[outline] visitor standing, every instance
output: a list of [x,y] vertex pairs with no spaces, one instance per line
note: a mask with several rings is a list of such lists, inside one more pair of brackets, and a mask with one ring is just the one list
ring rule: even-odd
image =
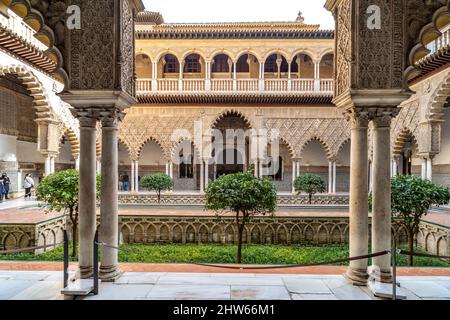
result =
[[28,198],[31,198],[31,189],[34,188],[34,181],[31,176],[30,174],[26,174],[24,181],[25,195],[25,200],[28,196]]
[[123,174],[120,174],[119,179],[118,185],[119,187],[119,191],[123,191],[124,190],[123,179]]
[[123,177],[123,187],[124,191],[128,191],[129,185],[129,177],[126,173]]
[[4,186],[5,192],[5,199],[8,200],[9,198],[9,194],[10,186],[11,182],[9,177],[8,177],[7,173],[3,173],[2,177],[3,179]]
[[5,195],[6,193],[5,189],[4,184],[3,176],[0,176],[0,203],[2,203]]

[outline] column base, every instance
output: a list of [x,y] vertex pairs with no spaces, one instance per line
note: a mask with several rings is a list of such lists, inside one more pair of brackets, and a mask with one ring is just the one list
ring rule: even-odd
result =
[[93,270],[94,270],[92,266],[79,266],[78,274],[80,279],[87,279],[92,278],[94,273]]
[[393,279],[392,274],[390,270],[381,270],[379,267],[373,266],[369,268],[369,281],[374,281],[384,283],[392,283]]
[[369,277],[366,269],[356,269],[349,267],[347,271],[344,275],[344,276],[352,285],[359,286],[366,286]]
[[120,267],[116,265],[114,266],[109,266],[107,267],[101,266],[99,272],[99,278],[104,282],[113,282],[117,280],[123,275],[123,271],[119,268]]

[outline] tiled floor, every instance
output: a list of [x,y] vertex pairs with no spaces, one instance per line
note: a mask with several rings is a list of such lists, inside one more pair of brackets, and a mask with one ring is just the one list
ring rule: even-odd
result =
[[[99,296],[80,297],[76,299],[95,300],[205,300],[213,299],[228,300],[376,300],[367,287],[355,287],[347,283],[341,275],[296,275],[262,274],[173,273],[127,272],[117,283],[101,283]],[[60,293],[62,287],[62,273],[54,271],[0,271],[0,300],[46,300],[65,299]],[[450,299],[450,277],[417,277],[406,276],[397,278],[402,286],[397,290],[410,300],[429,299]]]

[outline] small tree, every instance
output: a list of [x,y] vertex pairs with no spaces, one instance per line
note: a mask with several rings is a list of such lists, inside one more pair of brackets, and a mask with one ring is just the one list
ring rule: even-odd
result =
[[294,181],[294,187],[295,191],[299,194],[303,191],[309,195],[309,204],[312,204],[312,196],[317,193],[321,193],[326,191],[326,186],[325,182],[322,177],[316,174],[309,174],[309,173],[297,177]]
[[[400,219],[401,224],[405,225],[408,235],[408,243],[409,251],[413,253],[414,247],[414,236],[418,233],[421,220],[428,212],[432,205],[444,205],[449,203],[450,199],[450,195],[449,188],[437,185],[428,180],[424,180],[416,176],[403,176],[399,175],[392,178],[391,183],[391,204],[393,217]],[[413,266],[413,257],[411,254],[408,259],[409,266]]]
[[[79,188],[79,172],[76,170],[70,169],[46,176],[37,186],[36,191],[37,200],[46,203],[48,211],[61,211],[68,212],[72,227],[72,243],[73,241],[72,257],[77,257],[77,240],[79,208],[78,198]],[[97,175],[97,195],[99,195],[100,187],[100,177]]]
[[276,190],[272,182],[266,179],[262,180],[257,178],[250,172],[246,173],[238,173],[223,176],[208,185],[206,192],[206,209],[212,210],[217,212],[217,214],[229,212],[233,212],[236,218],[235,220],[238,231],[238,240],[237,263],[241,263],[242,251],[242,244],[243,232],[246,224],[256,215],[263,215],[274,212],[277,204],[277,197]]
[[143,188],[150,191],[154,190],[157,193],[158,203],[160,203],[161,197],[161,192],[166,190],[170,190],[173,186],[173,181],[171,177],[166,174],[162,173],[155,173],[157,174],[145,175],[141,180],[141,184]]

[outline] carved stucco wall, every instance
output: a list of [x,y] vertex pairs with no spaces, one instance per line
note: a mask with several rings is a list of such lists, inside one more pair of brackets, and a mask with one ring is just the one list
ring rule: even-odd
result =
[[276,108],[234,107],[133,107],[127,114],[120,126],[120,140],[125,146],[129,153],[131,159],[138,160],[143,146],[150,140],[154,140],[161,146],[165,158],[169,161],[174,148],[179,144],[179,139],[172,139],[172,134],[177,130],[185,130],[193,136],[195,121],[201,121],[204,129],[213,128],[220,118],[229,113],[237,114],[247,121],[251,129],[278,129],[282,140],[287,145],[292,157],[301,158],[303,147],[312,140],[319,140],[324,147],[328,159],[335,159],[341,148],[350,138],[350,131],[348,122],[333,108],[296,107]]

